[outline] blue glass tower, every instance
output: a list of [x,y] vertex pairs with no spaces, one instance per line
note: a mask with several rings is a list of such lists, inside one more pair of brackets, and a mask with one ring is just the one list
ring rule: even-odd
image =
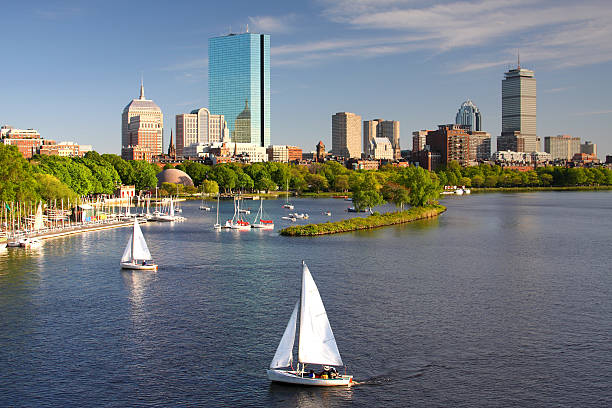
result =
[[243,33],[210,38],[208,52],[209,59],[208,68],[209,94],[209,104],[211,113],[225,115],[232,141],[251,143],[266,147],[270,145],[270,36],[265,34]]

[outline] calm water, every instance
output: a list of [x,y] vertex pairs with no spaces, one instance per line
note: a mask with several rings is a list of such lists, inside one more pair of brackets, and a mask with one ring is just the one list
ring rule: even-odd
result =
[[[312,238],[284,238],[273,232],[211,231],[216,214],[198,211],[198,201],[184,205],[185,224],[146,224],[142,228],[161,270],[156,273],[122,272],[117,266],[129,233],[125,228],[48,241],[40,251],[9,250],[0,254],[0,406],[314,406],[611,406],[612,400],[612,269],[610,259],[612,231],[612,192],[554,192],[544,193],[475,195],[444,200],[449,210],[438,219],[371,231]],[[271,384],[264,375],[299,293],[301,259],[306,260],[319,287],[344,361],[361,385],[348,389],[314,389]],[[335,217],[346,217],[344,200],[294,200],[298,211],[310,212],[312,222],[323,218],[321,211],[331,209]],[[267,201],[265,205],[280,227],[281,201]],[[222,203],[225,212],[232,203]]]

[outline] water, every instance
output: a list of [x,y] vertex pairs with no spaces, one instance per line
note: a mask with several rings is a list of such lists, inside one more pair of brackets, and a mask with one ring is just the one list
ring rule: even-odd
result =
[[[130,230],[118,229],[47,241],[41,251],[10,250],[0,254],[0,406],[290,406],[309,407],[332,406],[610,406],[612,402],[612,279],[610,254],[612,192],[548,192],[542,193],[476,195],[443,200],[448,209],[439,219],[369,231],[311,238],[288,238],[266,231],[212,231],[216,213],[198,211],[199,202],[183,204],[187,223],[143,225],[142,229],[160,268],[157,273],[123,272],[117,267]],[[300,260],[306,260],[322,294],[342,357],[361,385],[346,389],[319,389],[271,384],[264,375],[299,294]],[[331,209],[334,219],[349,216],[341,210],[350,204],[341,200],[295,199],[296,210],[311,213],[311,221],[327,220],[322,211]],[[265,206],[279,227],[290,223],[280,221],[282,201],[266,201]],[[232,203],[222,203],[223,220]]]

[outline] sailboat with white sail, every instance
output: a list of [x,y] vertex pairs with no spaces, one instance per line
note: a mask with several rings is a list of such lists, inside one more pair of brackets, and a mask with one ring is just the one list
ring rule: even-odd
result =
[[289,194],[288,189],[289,180],[287,178],[286,187],[286,203],[282,205],[282,208],[290,209],[292,210],[294,209],[294,205],[290,204],[288,198]]
[[[353,384],[353,375],[340,375],[336,369],[329,366],[344,366],[318,289],[306,264],[302,261],[302,280],[300,300],[296,304],[267,373],[268,377],[271,381],[303,385],[322,386],[349,386]],[[299,310],[298,356],[297,369],[293,369],[293,351]],[[322,371],[318,372],[312,370],[306,371],[307,364],[323,366]]]
[[157,264],[150,262],[152,258],[143,234],[138,223],[138,219],[134,219],[134,224],[132,233],[125,248],[120,264],[122,269],[143,270],[151,270],[156,271],[158,267]]
[[221,230],[222,227],[220,223],[219,222],[219,192],[217,195],[217,199],[216,218],[216,222],[214,225],[214,229],[217,230]]
[[260,200],[260,207],[251,226],[252,228],[259,229],[264,229],[268,230],[270,229],[274,229],[274,224],[273,220],[269,219],[264,219],[263,204],[264,200]]

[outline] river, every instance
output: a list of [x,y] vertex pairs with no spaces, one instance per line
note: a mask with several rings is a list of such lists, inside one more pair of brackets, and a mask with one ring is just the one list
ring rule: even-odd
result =
[[[123,228],[46,241],[40,250],[13,249],[0,253],[0,406],[264,406],[268,407],[375,406],[486,406],[599,407],[612,405],[612,269],[610,259],[612,231],[612,191],[475,194],[442,200],[449,209],[437,219],[374,230],[309,238],[282,237],[272,231],[214,231],[215,213],[198,211],[199,202],[183,203],[185,223],[142,225],[142,230],[160,267],[157,273],[123,272],[117,267],[130,230]],[[360,385],[339,389],[304,388],[271,384],[265,374],[299,293],[302,258],[308,264],[321,293],[343,360]],[[345,217],[346,201],[330,199],[294,199],[297,211],[310,213],[313,222],[329,219],[321,213],[331,209],[333,220]],[[282,201],[265,201],[264,206],[279,227],[284,226]],[[221,202],[223,220],[230,211],[231,202]],[[246,202],[255,209],[259,202]]]

